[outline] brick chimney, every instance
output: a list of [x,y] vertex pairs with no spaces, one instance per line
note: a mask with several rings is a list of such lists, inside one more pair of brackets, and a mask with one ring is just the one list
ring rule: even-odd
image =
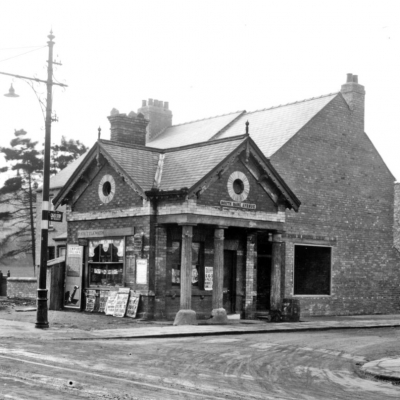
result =
[[142,113],[136,114],[132,111],[128,115],[120,113],[115,109],[113,109],[110,116],[108,118],[110,122],[111,126],[110,128],[111,132],[111,141],[114,141],[124,143],[140,145],[146,145],[146,128],[149,122],[144,117]]
[[148,99],[148,101],[144,100],[142,102],[142,107],[138,109],[138,113],[143,114],[145,118],[149,120],[149,124],[147,128],[147,143],[153,139],[164,130],[172,125],[172,113],[169,109],[169,103],[157,100]]
[[358,83],[358,76],[350,73],[347,76],[347,82],[341,86],[341,92],[348,105],[354,116],[358,119],[358,123],[361,124],[362,131],[364,131],[364,123],[365,101],[365,91],[364,87]]

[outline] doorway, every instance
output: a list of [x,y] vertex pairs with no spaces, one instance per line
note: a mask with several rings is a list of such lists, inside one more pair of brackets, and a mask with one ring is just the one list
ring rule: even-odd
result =
[[227,313],[230,314],[235,313],[236,309],[236,251],[230,250],[224,250],[224,267],[223,290],[223,306]]
[[257,245],[257,305],[256,307],[257,311],[261,312],[270,311],[271,282],[271,272],[272,250],[272,243],[268,241],[268,235],[259,235]]

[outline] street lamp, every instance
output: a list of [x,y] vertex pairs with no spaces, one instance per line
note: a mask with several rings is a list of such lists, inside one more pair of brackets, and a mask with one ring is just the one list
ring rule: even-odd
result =
[[[48,318],[47,295],[46,283],[47,265],[48,229],[49,195],[50,163],[51,130],[52,116],[52,86],[55,85],[63,87],[67,87],[67,85],[53,82],[53,56],[54,36],[51,31],[48,36],[49,40],[47,43],[49,48],[48,59],[47,80],[44,80],[2,72],[0,74],[47,84],[45,128],[44,161],[43,174],[43,191],[42,208],[41,231],[41,249],[40,258],[39,277],[37,293],[37,310],[35,328],[49,328]],[[19,97],[15,93],[12,84],[7,95],[5,94],[6,97]]]

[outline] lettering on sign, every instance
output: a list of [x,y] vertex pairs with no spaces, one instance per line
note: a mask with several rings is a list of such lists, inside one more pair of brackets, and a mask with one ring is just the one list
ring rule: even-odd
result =
[[101,230],[94,230],[80,231],[79,230],[78,235],[80,238],[91,237],[100,237],[104,236],[104,229],[99,229]]
[[60,222],[62,222],[63,218],[63,213],[58,211],[49,211],[48,215],[49,219],[49,221]]
[[206,265],[205,270],[205,274],[204,289],[207,290],[211,291],[213,288],[213,267],[207,267]]
[[113,316],[118,317],[124,317],[125,315],[128,302],[129,298],[130,290],[129,288],[120,288],[117,295],[115,302],[115,306]]
[[252,204],[239,202],[230,201],[220,200],[220,205],[222,206],[231,207],[242,208],[250,210],[255,210],[256,208],[256,204]]
[[136,318],[138,308],[140,299],[140,294],[135,294],[132,290],[130,293],[130,297],[127,308],[126,315],[127,317]]

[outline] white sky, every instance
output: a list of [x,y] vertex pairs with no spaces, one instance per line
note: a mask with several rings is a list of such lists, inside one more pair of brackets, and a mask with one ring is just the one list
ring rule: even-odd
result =
[[[2,2],[0,18],[0,71],[47,79],[47,47],[7,60],[32,49],[24,46],[45,46],[51,28],[55,36],[54,53],[64,66],[55,68],[55,78],[69,86],[66,90],[55,86],[53,108],[60,121],[52,124],[52,142],[59,142],[62,135],[80,140],[90,147],[97,138],[97,127],[102,127],[102,137],[109,139],[109,123],[107,117],[114,106],[121,112],[137,111],[143,99],[152,98],[169,102],[175,124],[241,110],[251,111],[339,91],[348,73],[358,74],[360,83],[366,87],[366,131],[395,177],[400,181],[400,101],[400,3],[396,1],[319,1],[223,1],[174,1],[102,1],[13,0]],[[42,143],[44,139],[44,120],[33,90],[23,81],[0,75],[0,146],[8,146],[15,129],[24,129]],[[1,95],[7,92],[12,81],[20,99],[10,99]],[[35,84],[36,91],[45,101],[45,85]]]

